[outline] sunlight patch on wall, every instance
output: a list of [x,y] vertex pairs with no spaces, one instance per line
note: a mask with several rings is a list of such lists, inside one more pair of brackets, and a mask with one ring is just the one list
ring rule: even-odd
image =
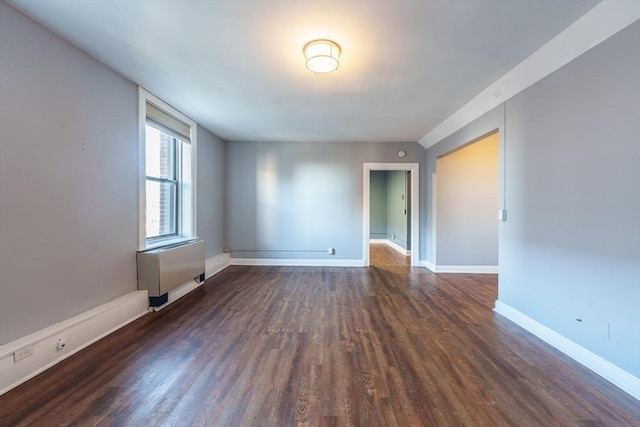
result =
[[257,210],[256,215],[257,225],[258,241],[267,247],[274,247],[278,241],[277,230],[278,209],[280,204],[278,186],[278,163],[276,157],[273,153],[268,153],[258,159],[256,189],[257,187]]

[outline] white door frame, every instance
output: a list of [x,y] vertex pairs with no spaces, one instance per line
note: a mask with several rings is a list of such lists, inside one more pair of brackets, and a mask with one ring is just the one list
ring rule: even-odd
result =
[[420,232],[419,228],[420,220],[419,208],[420,204],[419,197],[419,163],[363,163],[363,266],[369,266],[370,261],[369,252],[370,228],[370,172],[373,170],[390,170],[411,171],[411,204],[410,208],[411,212],[411,266],[420,266],[419,256],[420,240]]

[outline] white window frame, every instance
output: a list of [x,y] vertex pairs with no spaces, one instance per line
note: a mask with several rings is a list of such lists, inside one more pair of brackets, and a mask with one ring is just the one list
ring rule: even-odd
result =
[[[186,116],[140,86],[138,93],[139,103],[139,110],[138,114],[139,130],[139,191],[138,250],[142,251],[187,241],[197,238],[197,172],[196,168],[197,150],[197,123]],[[146,239],[146,145],[147,103],[151,103],[190,126],[191,151],[190,155],[186,155],[186,143],[182,142],[178,148],[181,152],[179,170],[179,184],[177,236],[171,236],[164,239]]]

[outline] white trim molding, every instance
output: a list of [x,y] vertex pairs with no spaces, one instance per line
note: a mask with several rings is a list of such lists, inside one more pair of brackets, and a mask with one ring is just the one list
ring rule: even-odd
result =
[[224,269],[230,265],[230,255],[227,253],[222,253],[215,256],[206,259],[205,264],[205,276],[207,279],[211,277]]
[[634,1],[604,0],[511,70],[424,136],[419,142],[424,148],[429,148],[484,114],[560,68],[631,24],[640,18],[640,2]]
[[[14,388],[33,377],[129,323],[148,313],[148,291],[134,291],[117,299],[9,343],[0,346],[0,395]],[[14,360],[14,353],[28,348],[32,354],[16,362]],[[62,339],[65,345],[61,350],[57,350],[57,342]]]
[[[152,311],[158,311],[166,307],[204,284],[206,282],[198,282],[194,280],[189,280],[189,281],[168,292],[167,302],[160,306],[152,307]],[[221,253],[221,254],[211,257],[205,260],[205,280],[211,277],[230,265],[229,260],[229,254]]]
[[499,270],[499,266],[447,266],[437,265],[429,261],[424,261],[424,266],[432,272],[435,273],[451,273],[474,274],[498,274]]
[[370,239],[369,241],[370,243],[379,244],[385,244],[395,250],[401,254],[405,256],[411,255],[411,251],[401,247],[401,246],[392,241],[388,239]]
[[378,244],[388,244],[386,243],[390,241],[387,239],[369,239],[370,244],[371,243]]
[[[138,219],[138,250],[141,251],[195,238],[197,233],[197,123],[142,87],[138,86]],[[147,103],[151,104],[164,111],[169,115],[189,126],[192,140],[187,144],[181,144],[181,159],[179,169],[179,184],[180,188],[178,206],[178,224],[177,237],[165,239],[156,242],[146,241],[146,142]]]
[[445,265],[435,265],[431,263],[427,263],[427,268],[436,273],[457,273],[480,274],[498,274],[498,266],[459,266],[455,265],[451,266]]
[[333,267],[364,267],[364,262],[360,259],[294,259],[272,258],[230,258],[230,265],[259,266],[310,266]]
[[411,204],[410,208],[411,214],[411,266],[420,266],[419,256],[420,240],[420,214],[419,210],[420,202],[419,196],[420,192],[419,184],[420,180],[419,171],[419,163],[363,163],[363,241],[362,245],[363,257],[363,265],[368,267],[370,262],[369,251],[370,221],[370,172],[373,170],[390,170],[411,171]]
[[157,312],[168,306],[176,301],[204,284],[204,282],[199,282],[195,280],[190,280],[175,288],[171,290],[167,293],[167,302],[159,306],[150,307],[150,309]]
[[572,341],[508,305],[498,300],[496,300],[494,311],[503,316],[557,349],[602,377],[629,394],[636,399],[640,400],[640,379]]

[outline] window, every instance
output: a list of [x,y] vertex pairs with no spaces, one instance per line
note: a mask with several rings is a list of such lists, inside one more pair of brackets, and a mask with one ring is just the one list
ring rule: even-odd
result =
[[196,236],[195,201],[195,159],[196,127],[195,123],[179,112],[140,87],[140,147],[141,159],[139,251],[191,239]]
[[157,239],[178,235],[178,202],[179,192],[178,188],[177,147],[180,141],[148,124],[145,129],[146,135],[145,141],[146,159],[146,239]]

